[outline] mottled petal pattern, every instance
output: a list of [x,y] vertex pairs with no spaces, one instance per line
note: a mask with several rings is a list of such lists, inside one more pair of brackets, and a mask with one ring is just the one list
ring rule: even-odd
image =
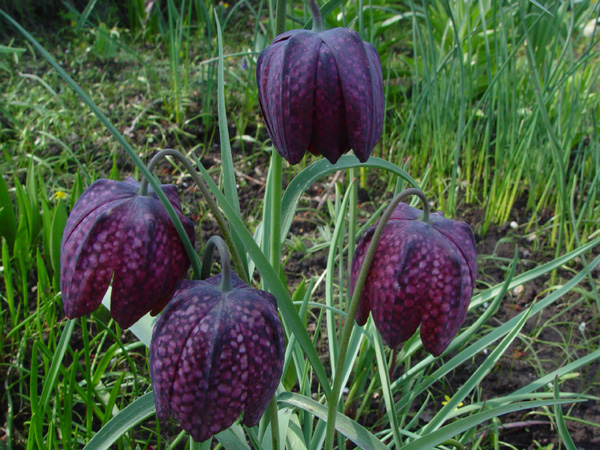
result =
[[173,416],[196,441],[202,442],[227,428],[243,413],[243,423],[252,427],[258,423],[277,387],[282,373],[285,347],[283,330],[278,316],[275,298],[269,293],[247,287],[238,277],[232,277],[234,288],[223,294],[218,287],[221,280],[219,275],[203,281],[187,281],[180,284],[180,288],[159,319],[154,330],[150,351],[150,367],[158,418],[163,419]]
[[[421,211],[401,203],[395,210],[385,227],[361,297],[356,320],[359,325],[364,325],[370,311],[385,344],[395,349],[414,334],[420,324],[422,344],[433,355],[438,356],[446,349],[464,321],[475,283],[476,269],[476,255],[474,238],[469,227],[464,223],[446,219],[439,213],[431,214],[429,222],[420,222]],[[353,261],[351,283],[354,287],[368,247],[371,241],[374,227],[359,241]]]
[[319,49],[321,42],[318,35],[309,31],[302,30],[289,38],[284,48],[281,88],[282,119],[284,145],[291,164],[300,162],[310,142],[313,125],[312,115],[316,85],[315,75]]
[[[61,246],[61,286],[64,309],[67,317],[74,318],[90,313],[98,307],[111,281],[113,285],[111,300],[111,314],[122,328],[127,328],[148,312],[156,314],[162,310],[174,291],[176,283],[183,278],[190,264],[175,228],[161,203],[153,192],[148,196],[138,196],[139,184],[132,179],[122,182],[107,180],[98,180],[84,192],[74,207],[66,225]],[[175,186],[162,186],[163,190],[174,207],[191,241],[195,236],[193,224],[182,214]]]
[[307,151],[325,156],[333,165],[341,155],[352,149],[362,163],[367,160],[381,135],[383,127],[384,108],[383,85],[381,65],[375,48],[370,44],[363,42],[356,32],[343,28],[337,28],[317,33],[304,30],[294,30],[281,34],[259,56],[257,63],[257,80],[259,101],[269,134],[277,151],[292,164],[300,162]]

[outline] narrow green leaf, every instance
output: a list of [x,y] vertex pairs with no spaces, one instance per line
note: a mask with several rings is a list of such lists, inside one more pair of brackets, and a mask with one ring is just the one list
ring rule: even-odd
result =
[[86,6],[83,12],[79,17],[77,21],[77,25],[76,25],[78,29],[81,29],[87,20],[97,2],[97,0],[90,0]]
[[92,386],[96,386],[100,381],[116,352],[119,348],[119,344],[114,343],[105,351],[92,376],[91,383],[92,381]]
[[63,200],[59,199],[53,214],[50,232],[50,256],[53,273],[55,278],[58,280],[60,279],[60,250],[63,232],[68,218],[68,214]]
[[58,373],[61,367],[64,356],[69,345],[70,340],[75,324],[75,320],[68,320],[64,330],[63,331],[53,357],[49,372],[45,378],[42,393],[40,398],[40,402],[43,412],[46,409],[49,403],[50,395],[57,381]]
[[50,281],[47,269],[45,263],[44,259],[42,256],[40,249],[37,249],[36,261],[37,273],[38,277],[37,284],[37,288],[38,304],[44,305],[47,300],[47,293],[50,292]]
[[31,258],[30,248],[31,246],[30,221],[31,211],[31,205],[29,201],[25,190],[17,178],[15,178],[15,190],[17,203],[18,219],[18,226],[13,250],[13,254],[25,267],[29,267]]
[[299,417],[297,414],[293,414],[290,418],[286,440],[287,446],[286,448],[290,449],[299,450],[307,450],[307,447],[300,423]]
[[[215,20],[217,32],[218,57],[217,84],[217,96],[218,118],[219,131],[221,150],[221,170],[223,178],[223,185],[225,196],[233,207],[236,214],[241,218],[241,214],[237,190],[238,190],[229,135],[226,108],[224,86],[224,64],[222,34],[217,12],[215,9]],[[243,243],[237,235],[233,235],[233,240],[244,266],[247,271],[247,259]]]
[[110,420],[92,438],[84,448],[84,450],[107,450],[124,434],[130,429],[146,418],[155,413],[155,405],[153,392],[149,392],[138,398]]
[[27,50],[23,48],[4,46],[6,45],[0,45],[0,54],[15,54],[13,53],[19,54],[23,53]]
[[41,204],[42,208],[42,240],[43,252],[44,256],[48,258],[51,265],[50,237],[51,231],[52,215],[49,204],[47,201],[42,200]]
[[244,432],[242,427],[238,424],[234,424],[229,428],[216,435],[215,437],[221,444],[225,449],[230,450],[251,450],[249,446],[244,437]]
[[0,236],[4,236],[7,241],[8,247],[12,250],[14,246],[15,237],[17,232],[17,222],[15,217],[14,208],[4,177],[0,176]]
[[32,450],[37,443],[37,448],[43,448],[43,422],[44,410],[40,407],[40,403],[37,389],[38,383],[38,367],[39,363],[38,358],[38,349],[41,344],[40,341],[34,341],[32,346],[31,355],[30,380],[30,385],[32,388],[30,391],[31,419],[27,444],[27,450]]
[[217,92],[218,112],[218,118],[220,138],[223,180],[225,196],[233,207],[239,216],[240,210],[234,169],[233,164],[227,121],[226,109],[224,93],[224,65],[222,35],[217,13],[215,10],[215,20],[217,32],[218,56],[218,88]]
[[334,286],[335,264],[337,253],[341,239],[343,247],[345,224],[347,219],[346,214],[351,191],[349,188],[343,198],[338,213],[333,215],[336,219],[334,229],[330,244],[326,268],[325,297],[326,305],[330,307],[326,310],[326,319],[329,348],[330,364],[333,370],[332,374],[335,374],[334,370],[338,355],[338,338],[336,320],[336,314],[331,310],[335,307],[334,300]]
[[28,221],[29,219],[29,225],[30,237],[32,244],[37,241],[42,225],[42,220],[40,212],[40,201],[35,166],[32,158],[27,173],[26,186],[25,188],[27,196],[26,196],[30,204]]
[[[289,423],[293,410],[293,408],[289,407],[283,407],[278,409],[279,442],[281,443],[285,442],[288,431]],[[271,427],[271,423],[269,423],[264,433],[261,446],[261,450],[273,450],[272,434]]]
[[[75,176],[75,178],[71,189],[69,201],[69,207],[72,209],[76,202],[84,191],[84,183],[80,172],[78,171]],[[91,184],[91,180],[88,180],[88,183]]]
[[[335,428],[362,449],[377,450],[387,450],[387,447],[371,433],[361,425],[344,415],[338,412],[337,415]],[[315,401],[305,396],[291,392],[283,392],[277,396],[277,401],[282,403],[300,408],[316,416],[326,423],[327,420],[327,408]]]
[[[2,246],[2,257],[3,275],[6,299],[9,311],[10,317],[8,322],[14,331],[18,321],[15,305],[15,292],[14,288],[12,267],[8,242],[6,239],[0,239]],[[8,340],[8,334],[3,338]]]
[[115,383],[112,389],[109,397],[106,404],[105,412],[103,418],[103,426],[107,423],[109,419],[117,415],[119,411],[115,405],[117,398],[121,393],[121,386],[125,377],[129,373],[123,371]]
[[560,404],[565,404],[583,401],[576,399],[567,399],[563,400],[546,400],[523,402],[501,406],[484,411],[456,421],[422,437],[402,447],[402,450],[427,450],[441,444],[459,434],[463,432],[474,428],[484,422],[496,417],[518,411],[538,408]]
[[[578,450],[574,443],[566,425],[562,411],[561,405],[556,404],[558,405],[554,405],[554,413],[556,420],[558,433],[567,450]],[[560,399],[560,395],[558,383],[558,379],[555,379],[554,386],[554,397],[557,401]]]
[[398,419],[395,407],[394,399],[390,385],[389,368],[387,363],[382,341],[379,332],[376,331],[372,320],[371,321],[370,326],[373,331],[374,336],[374,347],[377,361],[378,373],[382,389],[385,405],[388,413],[387,416],[389,419],[392,430],[394,441],[397,449],[401,448],[401,438],[399,432]]

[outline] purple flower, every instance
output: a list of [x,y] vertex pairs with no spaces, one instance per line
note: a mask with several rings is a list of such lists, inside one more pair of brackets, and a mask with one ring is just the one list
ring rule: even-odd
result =
[[317,33],[305,30],[292,30],[277,36],[271,45],[260,53],[257,63],[257,77],[259,100],[269,134],[277,151],[292,165],[300,162],[307,150],[317,155],[323,155],[333,164],[345,153],[352,149],[362,163],[367,160],[381,135],[383,126],[384,102],[381,64],[375,48],[370,44],[362,41],[357,33],[345,28],[337,28]]
[[[149,311],[154,315],[161,311],[172,296],[177,282],[182,279],[189,267],[190,263],[178,234],[166,211],[154,193],[145,197],[138,194],[139,183],[129,177],[125,182],[102,179],[96,181],[81,195],[67,221],[61,244],[61,290],[65,313],[70,319],[92,313],[100,304],[112,279],[111,315],[122,328],[128,328]],[[182,214],[176,188],[172,185],[163,185],[162,189],[175,209],[192,243],[195,237],[193,223]]]
[[233,289],[223,293],[219,287],[221,275],[202,281],[184,281],[160,317],[154,330],[150,350],[150,369],[158,419],[165,419],[172,415],[196,441],[201,442],[226,429],[244,412],[243,423],[250,427],[257,424],[275,392],[282,374],[285,347],[283,330],[278,316],[275,298],[267,292],[248,287],[237,276],[232,276]]
[[[464,321],[473,291],[476,277],[476,253],[474,237],[470,228],[466,223],[445,219],[441,213],[431,213],[428,223],[418,220],[423,212],[400,202],[385,226],[362,293],[356,318],[358,324],[364,326],[370,311],[383,340],[389,347],[396,348],[412,336],[421,324],[420,334],[425,349],[438,357],[447,347]],[[363,237],[357,246],[352,265],[351,284],[354,287],[374,231],[372,227]]]

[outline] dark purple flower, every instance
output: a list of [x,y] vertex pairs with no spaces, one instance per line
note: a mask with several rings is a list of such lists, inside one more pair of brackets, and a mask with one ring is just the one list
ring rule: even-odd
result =
[[[101,179],[96,181],[81,195],[67,221],[61,244],[61,289],[65,314],[71,319],[93,312],[99,305],[112,279],[111,314],[121,328],[128,328],[150,310],[154,315],[161,311],[172,296],[177,282],[182,279],[189,267],[190,263],[178,234],[166,211],[154,192],[146,196],[138,195],[139,183],[130,178],[123,182]],[[163,185],[162,189],[175,209],[192,243],[195,237],[193,223],[182,214],[176,187],[172,185]]]
[[[425,349],[438,357],[447,347],[464,321],[473,291],[476,277],[476,253],[474,237],[469,226],[465,223],[444,218],[442,213],[432,213],[427,224],[419,219],[423,212],[400,202],[385,227],[362,293],[356,318],[358,324],[364,326],[370,311],[383,340],[390,348],[397,348],[403,342],[410,338],[421,324],[420,334]],[[351,284],[353,289],[374,231],[372,227],[363,237],[357,246],[352,265]]]
[[275,392],[282,374],[285,347],[283,330],[278,316],[275,298],[267,292],[248,287],[238,277],[232,277],[233,288],[224,294],[219,287],[220,274],[203,281],[184,281],[160,317],[153,332],[150,350],[150,369],[158,419],[165,419],[172,415],[196,441],[201,442],[226,429],[244,412],[243,423],[250,427],[257,424]]
[[352,149],[360,161],[366,162],[381,135],[383,126],[384,102],[381,64],[376,50],[371,44],[364,42],[356,32],[345,28],[337,28],[321,32],[302,30],[292,30],[277,36],[271,45],[260,53],[257,63],[257,77],[259,100],[269,134],[277,151],[292,165],[300,162],[307,150],[317,155],[323,155],[333,164],[345,153]]

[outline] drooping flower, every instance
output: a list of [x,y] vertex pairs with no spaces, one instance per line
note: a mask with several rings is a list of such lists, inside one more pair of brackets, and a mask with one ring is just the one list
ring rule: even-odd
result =
[[166,419],[171,415],[196,441],[201,442],[226,429],[243,413],[243,423],[251,427],[257,424],[275,392],[281,378],[285,348],[283,331],[277,312],[276,300],[272,295],[264,291],[248,287],[237,276],[232,276],[232,289],[224,293],[219,287],[221,274],[202,281],[184,281],[157,321],[150,348],[150,369],[158,419]]
[[[177,282],[183,278],[189,268],[190,263],[178,234],[170,218],[154,192],[149,195],[138,195],[139,183],[129,177],[125,182],[102,179],[96,181],[83,193],[75,205],[67,221],[61,244],[61,287],[64,311],[68,318],[76,318],[93,312],[99,306],[112,279],[111,306],[111,315],[122,328],[127,328],[149,312],[155,315],[162,310],[173,294]],[[173,206],[193,244],[195,237],[193,223],[183,215],[175,185],[162,185],[162,189]]]
[[356,32],[345,28],[336,28],[327,31],[317,32],[302,30],[291,30],[276,37],[272,44],[262,51],[257,62],[257,77],[259,100],[269,134],[277,151],[292,165],[300,162],[307,150],[317,155],[324,155],[333,165],[345,153],[352,149],[362,163],[367,160],[381,135],[383,126],[384,102],[381,64],[376,50],[371,44],[364,42]]
[[[474,237],[470,228],[466,223],[444,218],[442,213],[432,213],[427,222],[419,220],[423,212],[400,202],[385,226],[361,296],[356,318],[358,325],[364,325],[370,312],[384,342],[391,348],[398,348],[400,344],[410,338],[421,324],[420,334],[425,349],[438,357],[447,347],[464,321],[473,291],[476,277],[476,253]],[[352,264],[351,283],[353,289],[374,231],[372,227],[363,237],[357,246]]]

